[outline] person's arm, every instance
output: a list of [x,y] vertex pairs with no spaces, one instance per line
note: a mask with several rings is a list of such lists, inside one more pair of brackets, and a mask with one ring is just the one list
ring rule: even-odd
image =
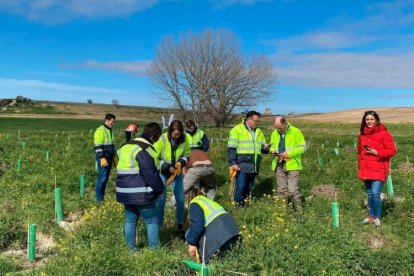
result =
[[264,135],[262,130],[261,129],[257,129],[257,131],[260,131],[260,137],[259,135],[260,139],[259,141],[263,141],[262,145],[261,146],[261,153],[264,154],[268,154],[270,149],[270,145],[268,143],[267,145],[266,139]]
[[206,134],[204,132],[204,134],[201,141],[202,141],[202,143],[203,151],[206,152],[209,150],[209,140]]
[[296,146],[294,149],[287,152],[288,156],[292,158],[302,154],[305,152],[306,148],[306,143],[304,137],[302,133],[299,129],[296,129],[296,132],[291,134],[295,135],[295,142]]
[[95,131],[94,136],[94,147],[97,159],[98,158],[103,158],[104,156],[104,150],[103,152],[104,144],[104,140],[105,140],[103,131],[101,128],[97,128]]
[[136,159],[139,163],[140,169],[139,173],[147,185],[151,187],[155,192],[155,193],[160,194],[164,191],[165,188],[155,164],[154,160],[146,150],[142,150],[137,154]]
[[189,209],[190,223],[190,227],[188,233],[186,237],[188,244],[192,245],[193,246],[197,246],[199,243],[199,241],[202,236],[204,232],[205,226],[204,228],[205,220],[203,211],[199,205],[195,203],[191,203]]
[[189,157],[191,153],[190,144],[188,138],[189,137],[185,137],[184,144],[184,149],[183,156],[178,159],[177,162],[180,162],[182,168],[186,165],[189,159]]
[[377,154],[380,159],[388,159],[392,157],[396,154],[397,151],[394,140],[391,134],[387,131],[386,132],[382,141],[383,147],[382,149],[375,149],[377,150]]
[[228,163],[229,167],[236,165],[238,165],[237,160],[237,148],[239,143],[239,139],[238,141],[236,130],[234,128],[229,132],[228,145],[227,151],[228,159]]

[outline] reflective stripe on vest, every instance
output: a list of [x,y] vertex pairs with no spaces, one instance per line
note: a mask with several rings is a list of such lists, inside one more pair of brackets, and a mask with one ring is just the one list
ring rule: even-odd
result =
[[[255,133],[255,137],[253,140],[251,133],[246,128],[243,123],[235,127],[236,132],[239,137],[229,137],[228,142],[228,148],[235,148],[238,154],[260,154],[262,145],[265,144],[264,136],[262,137],[260,129],[256,129]],[[232,130],[231,132],[230,134],[232,134]]]
[[121,193],[142,193],[151,192],[154,190],[150,187],[142,187],[128,188],[124,188],[116,187],[116,192]]
[[193,199],[190,204],[195,203],[199,205],[202,208],[205,220],[205,227],[209,224],[217,217],[222,214],[223,214],[227,213],[221,205],[206,197],[202,195],[200,195]]
[[[139,174],[139,165],[135,158],[138,153],[138,152],[142,150],[142,148],[137,145],[133,144],[126,144],[119,149],[118,152],[119,161],[117,167],[117,174]],[[124,156],[127,154],[129,156]]]

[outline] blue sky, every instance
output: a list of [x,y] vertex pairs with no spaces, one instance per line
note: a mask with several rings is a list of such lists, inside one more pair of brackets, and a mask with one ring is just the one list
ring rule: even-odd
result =
[[110,0],[0,0],[0,98],[10,98],[20,95],[34,99],[81,102],[91,99],[97,103],[111,103],[111,99],[118,99],[121,104],[165,107],[171,104],[161,102],[150,93],[153,88],[146,75],[146,69],[150,63],[155,49],[163,37],[169,35],[177,36],[188,31],[198,32],[207,28],[231,30],[240,39],[246,53],[254,52],[268,54],[278,75],[276,91],[265,103],[260,103],[254,108],[262,112],[267,106],[275,113],[323,112],[347,109],[393,106],[413,106],[414,100],[414,0],[392,1],[343,0],[339,1],[305,0],[300,1],[288,0],[225,0],[221,1],[203,0],[186,1],[174,0]]

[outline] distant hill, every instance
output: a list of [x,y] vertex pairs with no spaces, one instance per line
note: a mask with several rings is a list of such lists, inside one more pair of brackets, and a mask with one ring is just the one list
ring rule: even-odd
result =
[[0,116],[7,117],[23,117],[46,118],[69,118],[92,119],[102,119],[106,113],[113,113],[119,118],[125,120],[149,120],[155,117],[160,118],[161,115],[168,115],[172,113],[177,114],[177,110],[170,108],[163,108],[140,106],[112,105],[106,104],[62,102],[46,101],[36,101],[28,100],[24,102],[8,99],[0,99],[0,103],[4,103],[0,107]]
[[365,111],[369,110],[373,110],[378,113],[382,122],[387,123],[414,123],[414,107],[384,107],[382,108],[367,108],[353,109],[334,112],[313,114],[301,114],[290,116],[288,116],[295,120],[318,122],[325,122],[348,123],[360,123]]
[[[164,108],[141,106],[134,106],[87,103],[61,102],[47,101],[35,101],[22,97],[14,99],[0,99],[0,117],[23,117],[46,118],[69,118],[92,119],[102,119],[105,113],[114,113],[119,119],[126,120],[140,120],[147,121],[157,119],[162,115],[167,116],[172,113],[178,115],[178,110],[171,108]],[[389,123],[414,123],[414,107],[400,107],[386,108],[369,108],[353,109],[334,112],[322,113],[311,113],[290,115],[286,116],[292,121],[318,122],[353,123],[359,123],[363,115],[366,110],[375,110],[380,116],[382,122]],[[263,120],[269,123],[274,117],[270,115],[266,115]]]

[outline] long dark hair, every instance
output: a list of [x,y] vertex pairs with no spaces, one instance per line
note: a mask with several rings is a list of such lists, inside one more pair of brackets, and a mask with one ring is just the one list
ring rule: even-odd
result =
[[171,140],[171,133],[175,130],[177,130],[181,132],[181,136],[178,138],[176,142],[179,144],[183,143],[185,140],[185,136],[183,123],[179,120],[173,120],[169,126],[167,135],[170,142]]
[[145,138],[153,144],[154,143],[158,140],[162,133],[162,129],[161,129],[160,125],[154,122],[152,122],[145,125],[142,131],[141,137]]
[[363,117],[362,120],[360,128],[360,133],[364,133],[364,129],[366,125],[366,124],[365,120],[368,115],[370,115],[374,116],[374,117],[376,121],[376,125],[378,125],[380,124],[380,120],[379,115],[374,111],[370,110],[365,112]]

